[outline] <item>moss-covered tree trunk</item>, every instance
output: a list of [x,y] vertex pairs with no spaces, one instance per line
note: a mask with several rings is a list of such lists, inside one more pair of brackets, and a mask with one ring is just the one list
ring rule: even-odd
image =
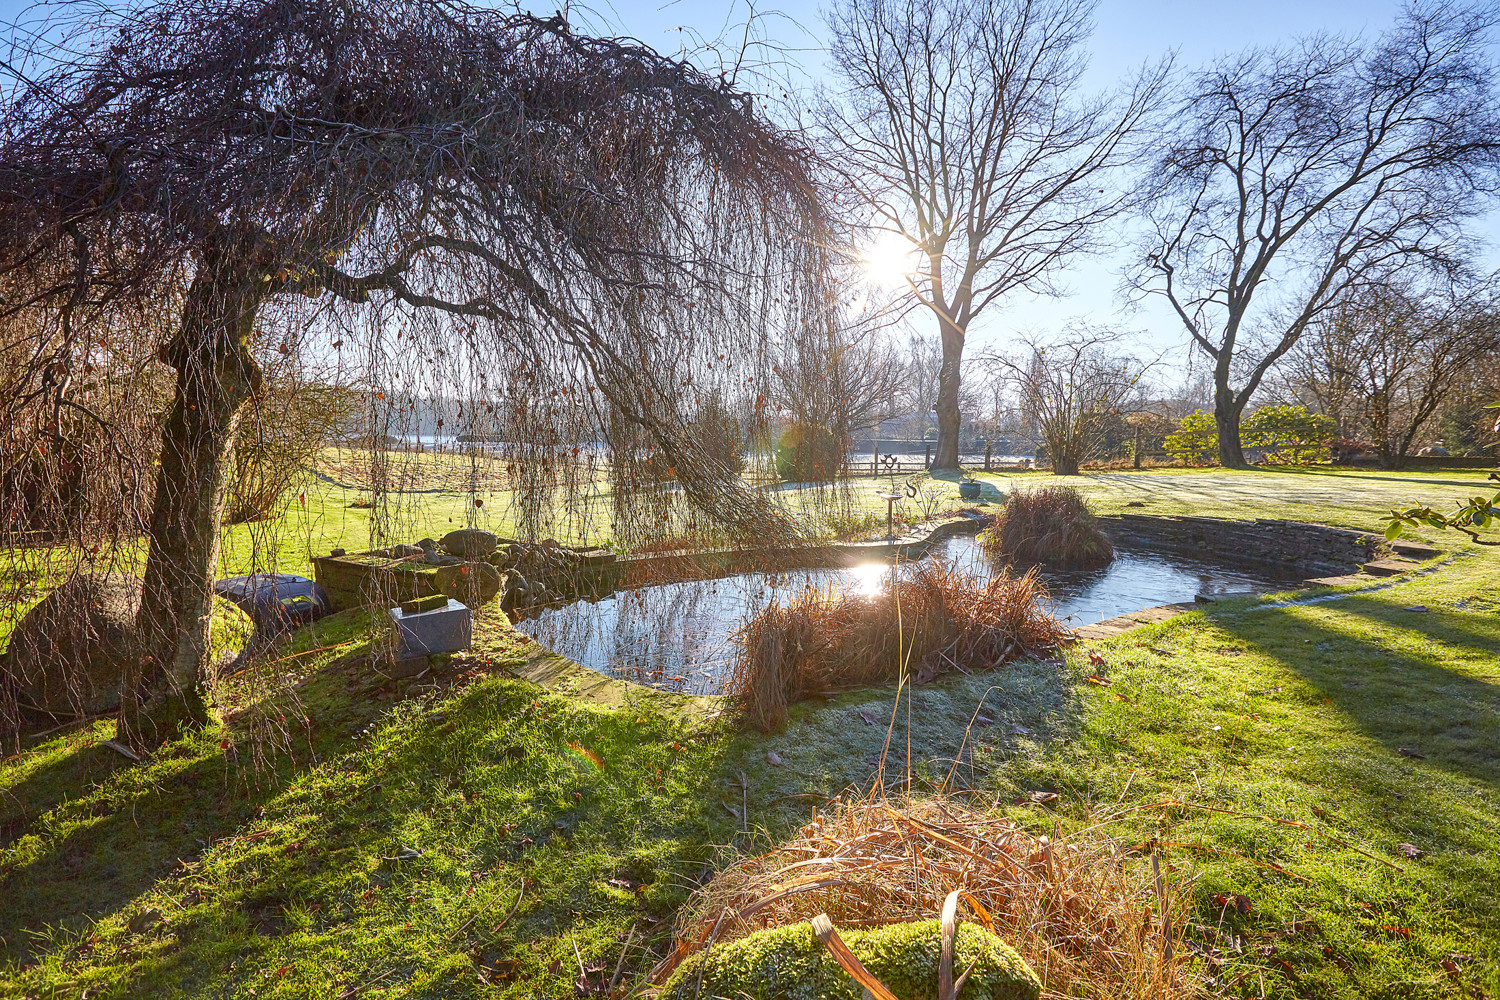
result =
[[245,241],[225,237],[210,247],[190,288],[176,335],[159,350],[162,360],[176,370],[176,396],[163,429],[141,605],[137,619],[140,656],[125,679],[117,729],[121,741],[143,749],[157,745],[185,727],[209,721],[209,632],[222,510],[235,433],[246,404],[260,387],[261,375],[250,349],[256,312],[265,296],[262,270],[251,265],[254,255]]

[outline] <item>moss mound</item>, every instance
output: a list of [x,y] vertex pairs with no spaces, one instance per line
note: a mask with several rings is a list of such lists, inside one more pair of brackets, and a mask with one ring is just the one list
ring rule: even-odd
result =
[[[122,665],[135,654],[135,618],[141,602],[141,579],[128,573],[78,574],[61,585],[25,615],[14,629],[1,672],[13,686],[21,706],[55,717],[106,712],[119,705]],[[247,644],[254,627],[247,615],[232,603],[216,596],[210,632],[211,655],[216,662],[227,652],[237,652]]]
[[[695,993],[703,1000],[861,1000],[865,991],[838,965],[817,938],[808,922],[762,931],[708,950],[706,962],[702,951],[686,959],[666,983],[659,1000],[692,1000]],[[936,919],[861,930],[840,931],[840,936],[864,966],[902,1000],[937,1000],[941,925]],[[959,924],[954,941],[954,977],[974,964],[962,993],[964,1000],[1036,1000],[1040,992],[1040,980],[1026,962],[994,933],[972,924]],[[701,968],[702,988],[697,987]]]

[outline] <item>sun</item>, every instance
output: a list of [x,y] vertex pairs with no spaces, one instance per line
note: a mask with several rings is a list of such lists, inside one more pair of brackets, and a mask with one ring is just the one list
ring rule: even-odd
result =
[[877,285],[886,288],[903,287],[916,266],[915,247],[911,240],[900,233],[889,231],[879,231],[861,255],[861,264],[868,278]]

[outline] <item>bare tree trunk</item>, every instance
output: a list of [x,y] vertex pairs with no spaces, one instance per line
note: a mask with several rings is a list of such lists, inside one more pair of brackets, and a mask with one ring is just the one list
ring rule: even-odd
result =
[[1052,462],[1052,475],[1078,475],[1080,471],[1080,463],[1077,457],[1054,455]]
[[176,395],[163,432],[141,605],[136,622],[141,653],[123,688],[117,730],[122,743],[144,748],[158,745],[185,727],[209,721],[209,631],[222,510],[232,448],[241,413],[261,384],[261,373],[249,350],[255,315],[264,295],[258,273],[241,254],[218,246],[209,252],[189,291],[179,330],[160,352],[163,361],[177,370]]
[[1249,467],[1244,457],[1240,434],[1240,425],[1244,404],[1236,401],[1236,394],[1227,387],[1227,370],[1223,379],[1218,379],[1215,394],[1215,417],[1220,465],[1225,468],[1242,469]]
[[933,470],[953,470],[959,468],[959,439],[962,416],[960,409],[960,372],[965,333],[951,322],[941,321],[941,342],[943,355],[939,373],[936,408],[938,435],[935,454],[931,466]]

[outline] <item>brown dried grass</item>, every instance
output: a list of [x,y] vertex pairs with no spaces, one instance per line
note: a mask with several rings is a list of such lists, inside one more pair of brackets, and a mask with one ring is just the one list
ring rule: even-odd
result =
[[980,537],[981,545],[990,553],[1026,563],[1044,563],[1061,567],[1080,568],[1107,565],[1115,555],[1112,543],[1099,529],[1096,518],[1078,490],[1069,486],[1048,486],[1011,492],[990,526]]
[[[1002,818],[992,817],[941,797],[895,802],[874,799],[849,802],[814,818],[795,838],[772,852],[738,861],[696,892],[678,916],[676,948],[651,974],[658,983],[689,954],[760,930],[795,923],[825,912],[838,927],[861,927],[937,917],[948,892],[960,892],[960,915],[994,930],[1027,960],[1043,980],[1043,996],[1120,1000],[1173,1000],[1199,995],[1200,987],[1188,968],[1190,955],[1181,938],[1189,895],[1157,880],[1151,862],[1097,831],[1070,837],[1035,836]],[[1166,897],[1166,922],[1159,892]]]
[[741,649],[726,689],[741,708],[748,723],[767,732],[785,723],[788,706],[811,694],[895,682],[904,675],[922,684],[954,669],[966,672],[997,668],[1009,660],[1056,648],[1069,632],[1049,613],[1046,586],[1033,570],[1017,577],[1003,571],[983,580],[938,563],[924,562],[893,588],[873,597],[810,589],[788,603],[773,602],[737,633]]

